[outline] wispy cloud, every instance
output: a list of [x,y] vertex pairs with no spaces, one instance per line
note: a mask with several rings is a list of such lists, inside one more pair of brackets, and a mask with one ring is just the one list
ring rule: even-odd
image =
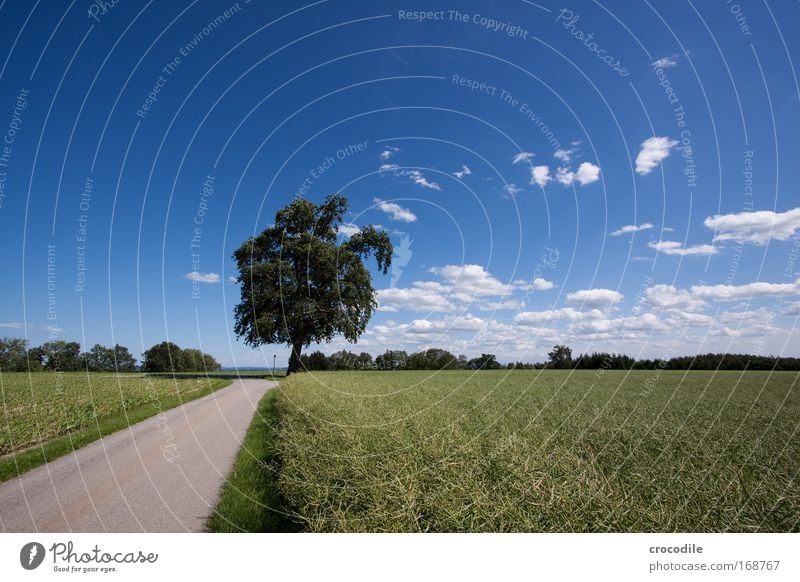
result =
[[185,274],[184,277],[186,279],[195,282],[205,283],[209,284],[220,283],[221,281],[220,274],[211,272],[209,273],[202,273],[198,271],[192,271]]
[[512,163],[515,164],[526,162],[528,162],[536,155],[531,152],[518,152],[512,159]]
[[654,225],[648,222],[646,222],[639,225],[629,225],[623,226],[616,230],[610,233],[610,236],[619,236],[625,234],[636,232],[644,230],[648,230],[654,228]]
[[516,196],[522,189],[512,183],[503,185],[503,189],[505,193],[512,197]]
[[654,67],[663,68],[669,68],[677,66],[678,62],[674,56],[672,57],[663,57],[654,61],[652,64]]
[[458,171],[453,172],[453,175],[457,177],[459,179],[463,179],[464,176],[470,175],[473,173],[472,172],[468,166],[464,165],[462,165],[462,169]]
[[650,241],[647,246],[661,253],[669,255],[686,256],[706,256],[718,253],[718,249],[712,245],[704,244],[685,247],[682,242],[674,241]]
[[650,174],[660,162],[669,156],[670,151],[678,142],[668,137],[657,137],[653,136],[641,143],[639,152],[636,159],[636,172],[642,175]]
[[381,161],[385,161],[392,157],[396,153],[400,151],[400,149],[396,147],[392,146],[385,146],[383,150],[380,155]]
[[384,201],[379,198],[375,198],[374,202],[377,208],[389,215],[390,219],[408,223],[414,222],[417,220],[417,216],[412,213],[409,209],[401,207],[400,205],[392,202]]

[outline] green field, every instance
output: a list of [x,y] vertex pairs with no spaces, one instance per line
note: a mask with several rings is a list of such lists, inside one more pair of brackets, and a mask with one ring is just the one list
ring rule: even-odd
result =
[[34,374],[20,373],[0,373],[0,482],[99,438],[179,404],[205,395],[229,384],[231,380],[195,378],[179,379],[155,378],[140,374],[71,373],[39,372]]
[[[452,372],[344,372],[295,374],[282,383],[247,436],[261,439],[258,446],[242,449],[211,531],[270,529],[266,506],[285,512],[297,528],[307,531],[494,531],[800,531],[800,398],[796,373],[738,372],[456,371]],[[245,488],[236,486],[246,476]]]

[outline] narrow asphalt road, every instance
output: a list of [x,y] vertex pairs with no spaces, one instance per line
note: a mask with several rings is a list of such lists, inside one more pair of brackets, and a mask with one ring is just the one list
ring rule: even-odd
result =
[[134,425],[0,485],[0,530],[8,532],[193,532],[203,531],[207,519],[215,507],[223,484],[233,465],[234,460],[261,397],[278,383],[262,380],[235,380],[227,387]]

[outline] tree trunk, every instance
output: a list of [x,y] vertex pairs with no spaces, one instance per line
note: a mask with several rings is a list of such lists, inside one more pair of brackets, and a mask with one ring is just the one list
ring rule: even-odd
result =
[[301,342],[297,342],[292,345],[292,351],[290,357],[287,371],[286,376],[288,376],[292,373],[302,370],[300,358],[303,346]]

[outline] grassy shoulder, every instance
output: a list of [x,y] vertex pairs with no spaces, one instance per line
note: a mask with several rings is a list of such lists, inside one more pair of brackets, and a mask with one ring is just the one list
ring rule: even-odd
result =
[[276,481],[280,471],[280,462],[276,446],[278,414],[277,402],[280,394],[280,388],[267,391],[259,403],[257,411],[245,437],[235,462],[234,467],[223,488],[220,500],[208,523],[208,531],[216,533],[247,532],[285,532],[298,531],[300,527],[283,512],[283,501]]
[[[128,403],[115,410],[94,416],[75,430],[49,438],[43,442],[17,452],[0,456],[0,484],[43,464],[70,453],[95,441],[144,420],[161,412],[207,395],[231,384],[232,380],[215,378],[199,382],[191,389],[170,394],[159,394],[156,401],[144,403],[132,398]],[[8,416],[8,404],[6,401],[6,428],[10,429],[12,424]],[[92,402],[92,412],[101,407]],[[34,374],[32,379],[41,379],[39,374]],[[33,403],[33,408],[37,409],[37,404]],[[67,405],[63,404],[62,408],[66,410]]]

